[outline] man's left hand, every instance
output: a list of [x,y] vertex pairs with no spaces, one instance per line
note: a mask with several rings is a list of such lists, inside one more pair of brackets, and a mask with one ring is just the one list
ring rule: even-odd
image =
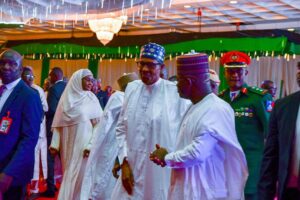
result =
[[164,158],[165,158],[165,157],[168,153],[166,149],[162,147],[161,148],[159,144],[156,144],[156,150],[151,153],[149,157],[151,161],[152,161],[158,165],[162,166],[160,167],[165,167],[166,165]]
[[0,193],[4,194],[7,191],[11,184],[13,180],[13,177],[10,176],[5,174],[6,173],[0,173]]
[[91,150],[85,149],[83,152],[83,157],[85,158],[89,157],[90,151]]
[[134,184],[134,180],[133,173],[129,164],[126,158],[125,157],[121,166],[121,172],[122,170],[121,176],[122,184],[129,195],[132,195],[133,193]]

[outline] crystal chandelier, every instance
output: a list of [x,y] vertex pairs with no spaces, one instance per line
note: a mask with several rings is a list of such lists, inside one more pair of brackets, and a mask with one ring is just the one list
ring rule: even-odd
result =
[[127,16],[120,16],[122,17],[112,18],[94,19],[88,21],[89,26],[92,31],[95,32],[98,39],[104,45],[105,45],[110,42],[113,38],[114,34],[118,33],[120,30],[124,22],[125,25],[127,21]]

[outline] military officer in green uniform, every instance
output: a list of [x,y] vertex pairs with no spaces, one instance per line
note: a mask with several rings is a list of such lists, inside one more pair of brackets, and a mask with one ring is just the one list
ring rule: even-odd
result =
[[246,84],[244,79],[248,73],[247,67],[250,63],[250,59],[248,55],[244,53],[236,51],[232,51],[225,54],[221,59],[221,63],[225,69],[225,78],[229,87],[229,88],[223,91],[219,95],[220,97],[231,105],[235,113],[236,132],[240,143],[245,153],[249,171],[249,175],[245,189],[245,200],[257,200],[257,184],[259,179],[260,167],[263,154],[264,142],[267,132],[269,115],[272,109],[272,98],[270,94],[268,94],[266,90],[263,90],[257,87],[251,87]]

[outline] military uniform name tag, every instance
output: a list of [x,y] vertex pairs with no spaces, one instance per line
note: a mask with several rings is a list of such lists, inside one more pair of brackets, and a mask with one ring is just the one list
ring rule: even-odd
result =
[[10,113],[8,110],[7,115],[8,116],[2,117],[0,124],[0,134],[8,134],[8,132],[13,120],[11,120],[13,119],[9,117]]

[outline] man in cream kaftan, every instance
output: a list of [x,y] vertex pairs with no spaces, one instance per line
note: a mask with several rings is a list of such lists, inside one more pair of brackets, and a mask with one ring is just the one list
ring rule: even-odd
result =
[[125,100],[117,128],[117,138],[122,141],[119,159],[121,161],[126,157],[132,169],[135,180],[133,195],[129,196],[122,186],[120,178],[118,180],[115,188],[113,192],[112,199],[143,199],[147,200],[154,199],[159,200],[167,198],[167,193],[169,185],[170,176],[170,172],[152,164],[148,158],[153,146],[157,143],[162,144],[172,150],[174,149],[179,126],[179,124],[190,102],[180,99],[175,84],[169,81],[160,79],[152,85],[145,85],[140,80],[132,82],[127,87],[125,94]]
[[87,69],[82,69],[77,71],[73,74],[64,91],[58,105],[57,111],[56,111],[52,126],[53,130],[53,136],[50,148],[52,152],[60,150],[62,164],[63,178],[58,197],[59,200],[75,200],[80,199],[80,192],[87,160],[88,152],[89,152],[88,145],[93,135],[93,130],[96,123],[100,119],[102,112],[100,105],[95,95],[90,90],[92,86],[92,73]]
[[[107,103],[104,110],[103,114],[99,123],[95,126],[93,135],[95,135],[94,140],[92,143],[91,153],[88,159],[87,166],[84,177],[81,192],[81,200],[93,199],[94,200],[109,200],[116,182],[116,178],[112,174],[111,170],[114,166],[115,160],[118,154],[119,147],[118,143],[116,139],[116,126],[124,99],[124,91],[117,91],[112,94]],[[125,90],[127,84],[132,81],[138,79],[137,73],[129,73],[119,78],[118,81],[121,90]]]
[[171,181],[168,197],[169,200],[241,200],[243,197],[243,191],[248,174],[245,156],[236,136],[234,120],[234,113],[229,104],[217,97],[212,91],[209,76],[208,58],[206,54],[189,54],[177,57],[178,90],[181,97],[192,100],[193,104],[186,113],[181,124],[175,151],[168,153],[166,149],[156,145],[156,150],[150,154],[150,160],[163,167],[166,166],[172,168]]
[[112,200],[128,199],[145,200],[162,200],[167,198],[167,193],[169,185],[170,171],[166,171],[152,164],[148,158],[153,146],[157,143],[161,143],[170,149],[174,148],[180,122],[185,112],[190,105],[189,101],[180,98],[174,83],[164,80],[160,78],[160,73],[163,67],[164,55],[164,47],[154,43],[150,43],[143,46],[141,50],[140,60],[137,62],[141,80],[134,81],[128,84],[126,89],[124,102],[116,129],[117,138],[120,143],[119,160],[122,164],[121,166],[122,172],[112,193]]
[[167,154],[165,158],[166,165],[172,168],[171,183],[168,199],[173,200],[206,200],[211,199],[234,200],[238,200],[242,199],[243,191],[247,177],[247,167],[245,157],[240,145],[237,140],[234,125],[234,113],[230,106],[215,95],[212,92],[199,102],[191,107],[187,113],[181,125],[180,132],[178,138],[175,152]]

